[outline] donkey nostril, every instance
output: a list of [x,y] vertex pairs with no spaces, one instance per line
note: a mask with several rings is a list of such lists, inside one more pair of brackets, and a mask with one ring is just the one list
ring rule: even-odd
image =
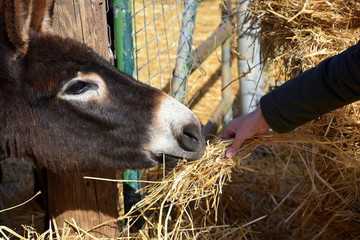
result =
[[179,145],[182,148],[187,151],[189,151],[193,152],[197,151],[200,144],[201,135],[199,127],[196,125],[188,125],[184,126],[183,130],[178,139]]
[[184,135],[191,139],[195,141],[198,141],[198,136],[192,132],[186,131],[184,129],[183,133]]

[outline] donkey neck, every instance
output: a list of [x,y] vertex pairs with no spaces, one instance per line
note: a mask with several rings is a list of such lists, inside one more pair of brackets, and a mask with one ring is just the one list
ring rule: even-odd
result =
[[[9,92],[9,95],[5,96],[0,96],[0,106],[2,106],[0,112],[0,155],[19,157],[25,157],[32,154],[28,146],[28,141],[29,133],[31,130],[31,125],[32,120],[31,115],[27,109],[24,104],[25,100],[21,98],[10,95],[19,93]],[[3,92],[0,94],[4,94]]]

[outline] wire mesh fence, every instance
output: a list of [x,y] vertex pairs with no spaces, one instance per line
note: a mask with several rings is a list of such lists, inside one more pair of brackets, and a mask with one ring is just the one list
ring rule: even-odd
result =
[[133,18],[135,49],[135,62],[136,76],[139,80],[155,87],[163,89],[170,81],[176,60],[177,54],[177,49],[179,40],[181,24],[181,19],[183,7],[183,1],[177,0],[154,0],[150,1],[146,0],[135,0],[133,3]]

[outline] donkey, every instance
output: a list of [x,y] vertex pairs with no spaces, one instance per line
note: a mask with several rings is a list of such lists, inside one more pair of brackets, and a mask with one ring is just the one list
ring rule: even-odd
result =
[[204,152],[205,144],[199,120],[189,109],[163,92],[142,83],[119,71],[87,46],[74,40],[62,38],[49,31],[54,4],[53,0],[0,0],[0,154],[31,160],[35,165],[41,168],[45,167],[54,171],[93,170],[98,168],[135,169],[151,167],[165,160],[165,165],[172,167],[180,159],[185,158],[192,160],[200,158]]

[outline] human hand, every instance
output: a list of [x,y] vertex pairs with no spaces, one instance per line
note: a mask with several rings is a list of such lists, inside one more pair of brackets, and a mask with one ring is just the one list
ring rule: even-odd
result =
[[257,108],[256,110],[248,114],[235,119],[229,122],[223,133],[221,137],[224,139],[228,139],[234,137],[236,137],[232,145],[226,153],[226,157],[230,157],[234,156],[241,146],[244,141],[256,135],[261,135],[267,132],[270,128],[266,122],[263,116],[260,108]]

